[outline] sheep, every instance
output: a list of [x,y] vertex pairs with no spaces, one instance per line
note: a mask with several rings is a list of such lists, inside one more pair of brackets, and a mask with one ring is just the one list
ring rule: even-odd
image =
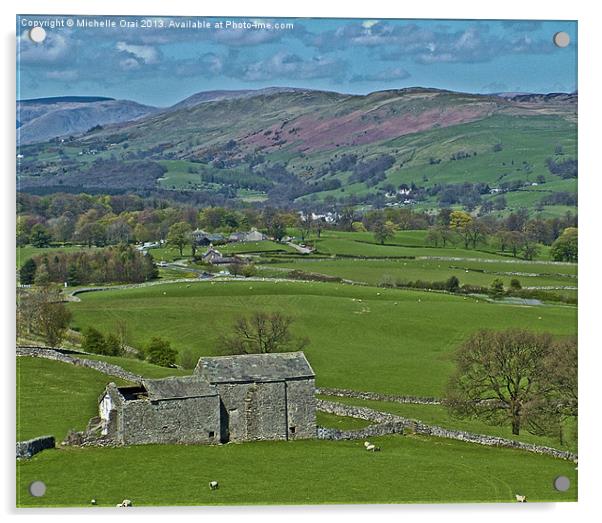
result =
[[217,481],[211,481],[210,483],[209,481],[209,486],[210,490],[217,490],[219,487],[219,485]]
[[373,444],[367,441],[365,441],[364,444],[365,449],[372,452],[379,452],[381,449]]
[[131,507],[132,505],[132,501],[127,499],[124,499],[122,502],[122,503],[116,505],[116,507]]
[[96,499],[91,499],[90,503],[92,504],[90,505],[96,505],[97,503]]
[[521,495],[517,494],[515,496],[517,502],[522,503],[523,503],[527,502],[527,498],[525,495]]

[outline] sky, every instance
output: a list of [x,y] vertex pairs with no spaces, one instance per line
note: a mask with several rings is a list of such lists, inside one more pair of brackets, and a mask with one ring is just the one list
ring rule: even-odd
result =
[[[17,18],[17,97],[23,99],[56,96],[104,96],[166,107],[200,91],[228,89],[256,89],[273,86],[289,86],[361,94],[381,90],[420,86],[476,93],[513,92],[572,92],[577,90],[577,23],[570,21],[537,21],[443,20],[231,18],[170,18],[22,15]],[[559,48],[553,42],[553,35],[561,30],[568,33],[572,41],[567,48]],[[40,43],[32,42],[29,31],[35,25],[43,25],[47,37]]]

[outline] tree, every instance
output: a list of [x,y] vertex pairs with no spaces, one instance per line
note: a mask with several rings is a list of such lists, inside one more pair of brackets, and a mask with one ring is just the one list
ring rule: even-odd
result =
[[29,257],[21,267],[19,271],[19,280],[22,285],[30,285],[34,283],[35,276],[37,265],[33,259]]
[[35,247],[41,248],[49,246],[52,238],[46,227],[41,224],[37,224],[32,227],[30,235],[30,243]]
[[228,354],[243,354],[284,352],[294,350],[300,350],[309,344],[308,338],[295,338],[290,331],[290,327],[294,319],[279,312],[270,313],[264,312],[255,312],[249,318],[243,317],[237,318],[232,328],[232,333],[221,337],[219,341],[219,349]]
[[176,246],[179,250],[180,257],[183,255],[183,249],[189,242],[189,234],[191,230],[190,225],[186,222],[177,222],[170,227],[167,238],[167,243]]
[[567,227],[562,233],[554,242],[550,250],[550,254],[553,260],[558,261],[578,262],[578,229],[575,227]]
[[365,232],[367,231],[365,226],[364,225],[361,221],[355,221],[351,223],[351,228],[353,232]]
[[146,349],[147,360],[153,364],[166,367],[173,367],[175,364],[177,355],[177,351],[171,347],[170,341],[157,337],[153,337],[149,343]]
[[545,362],[553,350],[553,340],[549,334],[518,330],[497,331],[481,330],[472,335],[455,353],[456,370],[448,384],[446,404],[452,413],[461,417],[476,417],[492,424],[501,425],[510,424],[513,435],[519,435],[522,427],[533,430],[538,417],[532,407],[539,404],[552,388],[547,377],[547,367]]
[[455,276],[451,276],[445,283],[445,289],[449,292],[457,292],[460,286],[460,284],[459,279]]
[[107,354],[106,343],[104,336],[100,331],[93,327],[89,326],[85,330],[83,334],[82,349],[87,352],[98,354]]
[[373,233],[376,240],[382,245],[383,245],[385,241],[394,238],[396,230],[396,226],[393,222],[388,220],[380,219],[373,226]]
[[123,354],[122,349],[120,342],[118,338],[115,334],[109,333],[105,339],[105,354],[113,356],[119,356]]
[[522,288],[520,281],[516,278],[514,278],[510,280],[510,288],[513,290],[521,290]]
[[71,319],[71,313],[62,302],[58,301],[59,297],[58,292],[44,290],[38,293],[41,299],[39,301],[36,308],[35,324],[39,333],[44,339],[47,345],[51,347],[58,347],[64,339],[67,328]]
[[272,218],[268,224],[267,231],[270,236],[274,238],[275,241],[281,241],[286,234],[286,224],[284,218],[279,214],[275,214]]
[[191,350],[187,349],[180,354],[180,366],[185,369],[190,370],[195,369],[198,359]]
[[500,278],[495,278],[492,283],[489,290],[489,296],[494,299],[499,299],[503,297],[504,293],[504,287],[503,282]]
[[469,244],[473,236],[470,228],[473,221],[472,215],[464,211],[451,211],[450,218],[449,228],[457,233],[463,240],[465,248],[468,249]]

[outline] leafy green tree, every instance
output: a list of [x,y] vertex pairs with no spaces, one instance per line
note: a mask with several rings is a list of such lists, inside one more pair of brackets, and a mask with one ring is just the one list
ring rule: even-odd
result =
[[82,348],[84,351],[97,354],[107,354],[106,340],[102,333],[94,327],[87,327],[83,333]]
[[167,242],[172,245],[176,246],[179,250],[180,257],[182,256],[184,247],[189,243],[189,234],[191,231],[191,226],[186,222],[177,222],[170,227],[167,238]]
[[122,355],[122,348],[119,340],[117,336],[109,332],[105,339],[105,355],[118,356]]
[[148,361],[153,364],[165,367],[172,367],[175,365],[177,356],[177,351],[171,347],[170,341],[157,337],[153,337],[147,346],[145,352]]
[[30,235],[30,243],[35,247],[41,248],[49,246],[52,239],[51,235],[47,229],[41,224],[37,224],[32,227]]
[[382,245],[384,244],[386,240],[389,240],[394,238],[396,230],[397,230],[396,226],[392,221],[378,220],[373,226],[373,233],[376,240]]
[[578,262],[578,229],[575,227],[567,227],[562,233],[554,242],[550,250],[550,254],[553,260],[558,261]]
[[522,288],[521,284],[519,280],[515,278],[514,278],[510,280],[510,288],[513,290],[521,290]]
[[445,289],[449,292],[457,292],[460,286],[460,284],[459,279],[455,276],[451,276],[445,283]]
[[267,229],[268,235],[273,237],[277,241],[281,241],[286,234],[286,223],[284,219],[280,214],[275,214],[272,218],[269,223]]
[[19,280],[22,285],[30,285],[34,283],[37,265],[33,259],[29,257],[21,267],[19,273]]
[[540,416],[537,407],[553,389],[548,379],[546,360],[554,350],[553,338],[547,333],[538,333],[522,330],[493,331],[481,330],[472,335],[455,353],[456,370],[448,383],[446,404],[452,413],[461,417],[476,417],[494,425],[511,425],[513,435],[519,435],[522,428],[533,431]]
[[494,299],[499,299],[503,297],[504,293],[504,288],[503,281],[497,277],[493,281],[489,289],[489,296]]

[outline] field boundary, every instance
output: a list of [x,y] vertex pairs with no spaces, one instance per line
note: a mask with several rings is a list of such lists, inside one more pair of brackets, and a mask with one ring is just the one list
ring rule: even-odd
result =
[[316,387],[316,394],[320,394],[328,396],[342,397],[366,400],[386,401],[404,404],[421,404],[438,405],[442,403],[441,399],[434,397],[400,396],[367,391],[357,391],[348,389],[321,387]]
[[58,361],[76,366],[90,368],[107,375],[117,377],[133,383],[140,383],[144,377],[128,371],[117,365],[98,360],[87,359],[69,355],[54,349],[30,346],[16,346],[16,355],[19,357],[29,357],[40,358]]
[[567,451],[563,451],[550,447],[527,443],[494,436],[472,433],[458,430],[446,429],[439,426],[426,424],[418,420],[403,417],[389,413],[379,411],[365,407],[352,406],[320,399],[316,399],[316,407],[319,411],[340,416],[346,416],[374,422],[381,426],[397,424],[409,433],[453,439],[482,445],[509,448],[547,455],[557,458],[575,462],[578,458],[577,454]]

